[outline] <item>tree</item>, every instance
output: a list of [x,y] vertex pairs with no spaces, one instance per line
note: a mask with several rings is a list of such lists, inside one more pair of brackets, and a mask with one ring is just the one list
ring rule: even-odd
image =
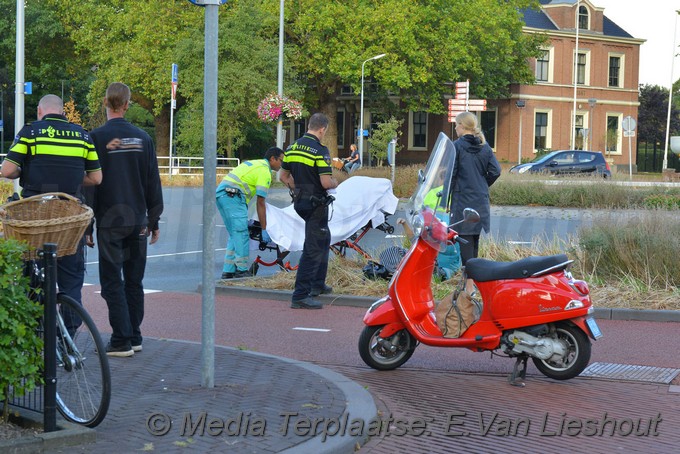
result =
[[[639,140],[651,143],[664,143],[666,135],[666,127],[668,115],[668,103],[669,89],[655,85],[643,85],[640,89],[639,99],[640,105],[638,109],[638,126]],[[670,124],[671,135],[676,135],[680,130],[680,111],[674,104],[671,107],[671,126]],[[678,99],[679,94],[678,91],[674,91],[674,99]]]
[[[43,0],[57,11],[62,23],[75,43],[80,58],[93,68],[95,78],[90,87],[89,103],[93,111],[101,110],[101,102],[108,84],[119,80],[131,87],[132,100],[154,115],[156,145],[159,156],[167,156],[169,148],[170,84],[171,63],[177,58],[176,43],[191,35],[197,29],[202,29],[202,10],[183,0]],[[202,49],[202,41],[195,46]]]
[[[365,78],[371,77],[387,92],[398,93],[404,111],[413,110],[444,114],[443,96],[447,91],[445,83],[470,78],[474,96],[499,97],[507,93],[509,83],[527,83],[534,80],[526,61],[536,55],[543,36],[522,33],[523,22],[518,10],[537,4],[531,0],[471,0],[464,2],[453,2],[446,0],[421,0],[406,2],[399,0],[354,0],[342,2],[318,2],[314,0],[299,0],[286,7],[287,39],[294,47],[293,67],[308,82],[307,101],[329,116],[330,126],[325,139],[335,154],[336,95],[343,84],[350,84],[358,94],[361,89],[361,68],[363,61],[381,53],[387,53],[385,58],[365,65]],[[274,0],[268,0],[269,8]]]
[[[378,166],[382,166],[384,160],[387,159],[387,152],[388,144],[394,139],[399,139],[402,134],[400,129],[403,121],[392,117],[387,120],[387,121],[379,123],[377,127],[373,132],[372,136],[368,140],[370,147],[370,156],[376,158]],[[401,148],[398,141],[395,145],[395,154],[399,152]]]
[[[278,15],[263,10],[250,1],[232,1],[220,19],[218,52],[219,56],[218,77],[218,155],[234,157],[238,148],[251,150],[240,158],[261,157],[264,151],[263,146],[272,146],[273,126],[260,121],[257,117],[257,106],[267,93],[276,92],[278,69]],[[179,63],[182,68],[186,68],[187,75],[183,77],[182,95],[187,103],[178,115],[178,144],[182,149],[182,155],[202,155],[203,129],[203,49],[194,45],[201,37],[198,30],[178,44]],[[286,69],[284,86],[288,95],[298,95],[302,92],[292,70]]]
[[[70,94],[78,104],[85,104],[89,86],[92,78],[89,66],[75,55],[73,43],[69,35],[60,22],[54,9],[49,6],[45,0],[33,0],[26,3],[24,13],[25,57],[24,70],[25,80],[33,82],[33,93],[25,97],[25,119],[35,119],[38,100],[46,94]],[[16,0],[0,0],[0,11],[4,12],[0,17],[0,82],[5,98],[5,136],[13,137],[13,121],[7,121],[10,108],[13,104],[15,87],[16,33]]]

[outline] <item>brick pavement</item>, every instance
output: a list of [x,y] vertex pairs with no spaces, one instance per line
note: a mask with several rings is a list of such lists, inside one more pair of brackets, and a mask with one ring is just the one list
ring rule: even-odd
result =
[[130,358],[111,358],[112,384],[112,401],[107,417],[96,429],[97,443],[46,451],[50,453],[132,453],[148,451],[167,453],[184,452],[254,453],[303,452],[317,453],[352,452],[355,444],[363,441],[363,437],[333,435],[322,441],[321,428],[316,432],[309,426],[317,421],[325,422],[349,412],[353,417],[369,420],[376,416],[376,409],[369,394],[364,389],[336,373],[313,365],[262,354],[221,347],[215,349],[215,388],[201,387],[200,343],[152,339],[146,338],[144,344],[144,350]]
[[359,368],[334,366],[333,369],[365,386],[378,401],[378,407],[383,419],[389,415],[411,422],[421,420],[426,422],[426,433],[375,437],[362,447],[360,453],[382,454],[405,453],[573,453],[677,453],[680,445],[680,386],[580,378],[560,382],[540,376],[528,376],[525,388],[512,387],[507,380],[507,375],[454,373],[438,371],[400,369],[388,372],[380,372]]

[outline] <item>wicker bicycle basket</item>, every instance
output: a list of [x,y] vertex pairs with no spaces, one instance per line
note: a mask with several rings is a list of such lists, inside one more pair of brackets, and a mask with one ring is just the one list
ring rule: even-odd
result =
[[41,249],[45,243],[57,243],[57,257],[75,254],[79,243],[93,216],[93,210],[86,205],[82,204],[80,200],[68,194],[55,192],[38,195],[0,205],[0,216],[3,225],[4,237],[24,241],[29,245],[29,255],[33,256],[35,249]]

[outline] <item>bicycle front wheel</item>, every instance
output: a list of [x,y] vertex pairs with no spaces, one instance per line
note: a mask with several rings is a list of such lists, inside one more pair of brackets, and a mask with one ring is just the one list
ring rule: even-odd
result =
[[57,294],[57,375],[56,394],[57,408],[64,418],[72,422],[89,427],[94,427],[101,423],[105,417],[109,407],[111,390],[111,379],[108,358],[98,330],[92,319],[85,309],[72,298],[64,294]]

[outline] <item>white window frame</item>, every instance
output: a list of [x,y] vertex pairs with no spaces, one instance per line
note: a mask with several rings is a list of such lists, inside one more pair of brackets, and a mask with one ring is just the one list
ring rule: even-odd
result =
[[577,85],[584,86],[590,86],[591,58],[591,51],[588,49],[579,49],[578,52],[573,52],[572,70],[573,74],[572,83],[576,83],[577,77],[577,72],[578,68],[576,62],[577,54],[585,54],[586,59],[584,79],[584,83]]
[[[625,85],[624,77],[625,71],[625,54],[617,52],[609,52],[607,58],[607,66],[608,70],[607,77],[607,87],[612,88],[623,88]],[[618,57],[620,62],[619,70],[618,85],[614,86],[609,86],[609,79],[611,67],[610,66],[610,57]]]
[[419,151],[423,150],[428,151],[427,143],[428,145],[429,114],[425,111],[425,147],[417,147],[413,145],[414,131],[414,112],[409,110],[409,127],[408,129],[409,133],[408,142],[409,146],[409,150],[414,150]]
[[584,8],[586,12],[587,26],[587,28],[585,28],[579,27],[579,30],[590,30],[591,28],[591,20],[592,14],[590,10],[587,6],[583,5],[580,5],[579,10],[577,16],[577,26],[580,25],[580,21],[581,15],[580,8]]
[[[548,74],[547,81],[542,81],[536,80],[537,83],[548,83],[553,84],[554,66],[554,61],[555,49],[552,45],[550,48],[542,49],[544,51],[548,53]],[[537,69],[538,63],[538,59],[536,59],[536,63],[535,74]]]
[[534,154],[538,153],[538,149],[535,148],[536,118],[537,113],[547,113],[546,138],[545,149],[549,149],[552,150],[552,109],[534,109],[532,117],[532,132],[532,145]]
[[622,145],[623,129],[622,127],[623,113],[615,112],[607,112],[605,119],[605,130],[608,135],[608,120],[610,117],[614,117],[618,118],[617,141],[616,147],[616,151],[609,151],[607,148],[607,142],[605,134],[605,142],[604,151],[606,156],[611,155],[622,155]]

